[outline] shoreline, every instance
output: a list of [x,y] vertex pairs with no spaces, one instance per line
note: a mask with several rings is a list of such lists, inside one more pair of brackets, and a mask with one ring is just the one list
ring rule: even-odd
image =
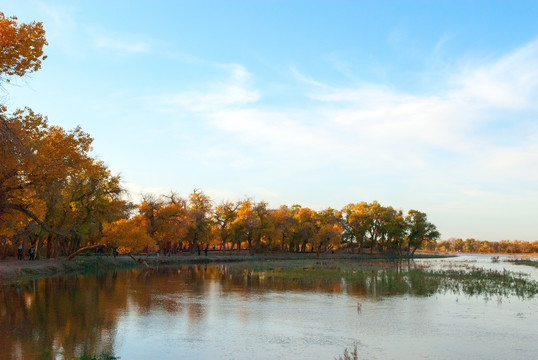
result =
[[[86,274],[98,271],[144,268],[144,264],[136,262],[127,255],[121,255],[117,257],[91,255],[93,256],[80,256],[70,260],[66,258],[41,259],[37,260],[19,260],[15,258],[0,260],[0,286],[9,285],[15,283],[57,276],[76,274]],[[353,260],[364,262],[371,260],[407,260],[406,256],[401,258],[379,254],[361,254],[337,253],[331,254],[320,254],[318,258],[316,253],[280,253],[258,254],[253,255],[237,253],[233,254],[225,253],[211,254],[207,256],[194,254],[183,254],[168,256],[137,256],[144,261],[152,268],[164,266],[177,266],[226,263],[231,262],[254,262],[280,260]],[[445,258],[455,256],[450,254],[416,254],[412,259],[435,258]]]

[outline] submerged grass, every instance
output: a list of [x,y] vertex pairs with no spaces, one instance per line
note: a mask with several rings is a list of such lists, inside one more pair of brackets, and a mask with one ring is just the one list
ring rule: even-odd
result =
[[463,293],[469,295],[504,296],[515,295],[519,297],[528,298],[535,297],[538,293],[538,282],[529,279],[527,274],[508,271],[491,270],[473,267],[469,270],[457,269],[428,271],[428,275],[440,279],[439,291],[444,292]]
[[524,298],[530,298],[538,295],[538,282],[530,279],[527,274],[508,271],[490,270],[472,266],[466,266],[462,268],[436,269],[431,269],[411,263],[386,260],[377,260],[361,262],[340,260],[315,260],[311,259],[298,261],[270,261],[254,263],[245,263],[235,264],[233,268],[246,274],[259,277],[266,281],[293,280],[305,286],[321,282],[334,284],[341,283],[350,291],[371,296],[382,296],[410,294],[420,296],[430,296],[436,293],[444,293],[449,292],[474,296],[482,295],[486,297],[495,296],[516,296]]
[[104,354],[94,355],[84,355],[78,358],[78,360],[118,360],[121,358],[110,354],[106,354],[102,353]]
[[524,265],[534,267],[538,267],[538,261],[525,259],[514,259],[516,260],[511,260],[509,261],[517,265]]
[[349,348],[345,348],[343,355],[338,357],[339,358],[335,358],[335,360],[358,360],[359,358],[358,349],[358,345],[356,344],[354,344],[353,348],[350,350],[347,349]]

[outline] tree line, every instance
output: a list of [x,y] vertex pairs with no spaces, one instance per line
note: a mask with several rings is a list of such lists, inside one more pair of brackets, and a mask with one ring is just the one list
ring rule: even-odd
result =
[[472,238],[468,238],[464,240],[460,238],[444,240],[434,243],[427,244],[426,248],[429,250],[445,252],[476,253],[489,253],[512,254],[525,254],[538,253],[538,241],[531,242],[514,240],[503,240],[495,242],[484,240],[479,240]]

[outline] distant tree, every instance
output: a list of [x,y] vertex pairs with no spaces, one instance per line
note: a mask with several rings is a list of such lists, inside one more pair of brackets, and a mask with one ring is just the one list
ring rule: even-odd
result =
[[385,217],[384,233],[387,240],[385,244],[385,251],[389,249],[396,249],[400,257],[402,253],[402,249],[405,237],[408,231],[408,225],[405,220],[402,210],[395,211],[392,207],[386,208]]
[[247,199],[248,200],[241,201],[237,210],[237,216],[233,222],[233,227],[235,235],[235,241],[238,245],[239,249],[241,242],[246,241],[248,247],[249,253],[253,254],[254,250],[253,246],[253,242],[256,230],[259,226],[259,219],[256,214],[254,210],[254,205],[251,200]]
[[368,204],[365,202],[354,204],[349,204],[344,207],[341,212],[343,217],[344,225],[344,238],[351,242],[356,241],[360,253],[362,253],[362,249],[366,238],[366,235],[371,226],[371,221],[368,212]]
[[287,248],[289,249],[289,241],[293,238],[292,230],[294,222],[295,221],[293,217],[290,208],[287,206],[283,205],[276,209],[270,210],[270,214],[272,223],[272,232],[271,236],[273,239],[273,245],[283,251]]
[[375,201],[368,205],[367,210],[367,214],[370,224],[367,231],[369,239],[370,253],[372,254],[374,249],[377,245],[379,239],[383,236],[384,228],[384,223],[385,209],[376,201]]
[[316,216],[317,224],[317,231],[314,236],[313,249],[315,249],[318,254],[322,251],[329,251],[339,247],[342,241],[342,234],[343,230],[342,225],[343,221],[339,212],[332,208],[328,208],[318,212]]
[[416,250],[422,247],[424,241],[434,241],[438,239],[440,235],[435,225],[427,221],[427,215],[424,213],[413,209],[408,212],[406,220],[409,231],[407,239],[407,254],[413,256]]
[[210,218],[212,211],[211,199],[200,190],[195,189],[189,196],[188,204],[189,208],[187,238],[189,245],[190,251],[194,252],[197,248],[202,246],[201,244],[208,241],[211,233],[211,225]]
[[257,225],[255,229],[255,238],[254,251],[266,250],[271,245],[269,242],[271,238],[272,226],[272,222],[271,220],[267,202],[261,201],[254,205],[253,209],[254,215],[257,219]]
[[317,222],[317,214],[314,210],[304,207],[302,207],[297,209],[293,215],[295,219],[294,236],[297,241],[295,245],[298,245],[298,251],[305,252],[308,245],[313,248],[313,244],[314,236],[318,231]]
[[226,243],[231,240],[231,236],[233,235],[232,224],[237,216],[237,211],[239,204],[235,202],[229,201],[224,201],[217,205],[214,209],[212,215],[212,221],[216,228],[216,232],[220,239],[222,249],[226,249]]

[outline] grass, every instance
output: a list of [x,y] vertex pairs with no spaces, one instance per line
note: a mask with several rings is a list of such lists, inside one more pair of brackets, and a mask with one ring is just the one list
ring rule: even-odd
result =
[[339,358],[335,358],[335,360],[358,360],[358,348],[357,344],[354,344],[353,348],[350,350],[348,350],[348,348],[345,349],[343,355],[338,357]]
[[121,358],[108,354],[100,354],[98,355],[84,355],[78,358],[77,360],[117,360]]
[[528,279],[528,275],[521,273],[517,273],[504,270],[503,271],[493,270],[472,267],[468,270],[462,269],[456,269],[429,271],[429,275],[440,279],[439,291],[449,291],[455,293],[463,293],[468,295],[503,296],[508,296],[513,295],[524,298],[532,298],[538,294],[538,282]]
[[525,259],[514,259],[516,260],[511,260],[509,261],[517,265],[525,265],[533,267],[538,267],[538,261],[536,261]]
[[344,281],[358,291],[366,295],[383,296],[410,294],[420,296],[430,296],[436,293],[459,293],[471,296],[516,296],[524,298],[532,298],[538,294],[538,282],[528,278],[526,274],[507,271],[489,270],[467,265],[462,268],[454,268],[435,270],[424,267],[408,265],[388,260],[376,260],[360,262],[344,260],[320,260],[308,259],[291,261],[270,261],[250,263],[240,263],[230,266],[230,271],[269,281],[278,282],[284,280],[294,281],[303,286],[313,285],[321,283],[332,283],[336,284]]

